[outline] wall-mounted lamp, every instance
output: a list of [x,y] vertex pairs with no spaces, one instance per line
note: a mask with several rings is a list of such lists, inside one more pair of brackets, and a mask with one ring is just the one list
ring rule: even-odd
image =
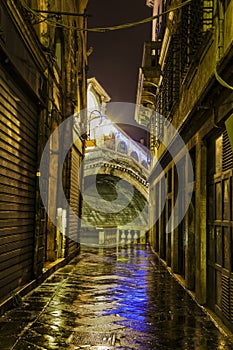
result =
[[[99,126],[102,122],[103,115],[102,115],[101,111],[100,111],[96,109],[94,110],[92,110],[88,116],[89,127],[88,134],[88,139],[90,139],[91,127],[91,121],[96,120],[94,119],[100,118],[100,121],[98,125]],[[95,114],[93,118],[92,116],[94,113],[98,113],[98,115]]]

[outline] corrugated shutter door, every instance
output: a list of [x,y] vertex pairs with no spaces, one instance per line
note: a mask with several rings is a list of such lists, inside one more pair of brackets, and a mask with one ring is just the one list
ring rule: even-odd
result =
[[32,276],[34,245],[35,207],[36,161],[37,147],[37,112],[36,107],[29,98],[19,90],[11,79],[0,69],[0,287],[0,299],[6,296],[10,292],[29,281]]
[[[80,171],[81,159],[82,161],[81,155],[75,147],[73,147],[71,153],[71,177],[70,200],[70,205],[73,211],[76,213],[77,217],[79,216],[80,206],[80,190],[79,186],[80,178]],[[77,249],[78,233],[78,225],[79,221],[74,219],[74,218],[69,217],[69,233],[68,235],[70,239],[69,242],[69,254],[71,254]]]
[[223,134],[222,145],[222,170],[224,171],[229,170],[233,168],[233,154],[229,138],[226,129]]

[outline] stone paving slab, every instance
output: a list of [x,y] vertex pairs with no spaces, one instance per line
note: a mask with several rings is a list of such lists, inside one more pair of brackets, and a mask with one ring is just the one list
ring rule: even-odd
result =
[[129,349],[142,350],[152,349],[167,350],[228,350],[233,349],[233,345],[228,338],[217,329],[214,324],[156,258],[150,250],[134,246],[126,248],[121,248],[117,254],[114,249],[106,250],[90,249],[82,250],[80,255],[67,265],[56,272],[51,276],[40,286],[23,298],[21,305],[5,313],[0,319],[0,350],[20,350],[29,349],[33,350],[68,349],[72,350],[85,349],[109,350],[114,349],[125,350]]

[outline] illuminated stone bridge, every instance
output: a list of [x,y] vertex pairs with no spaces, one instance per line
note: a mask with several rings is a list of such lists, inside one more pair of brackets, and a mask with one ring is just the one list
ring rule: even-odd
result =
[[84,181],[83,204],[81,234],[80,241],[84,244],[107,246],[122,245],[132,242],[138,242],[145,243],[146,239],[146,233],[148,229],[148,192],[149,188],[147,180],[149,173],[149,154],[147,149],[141,144],[134,141],[116,125],[96,110],[90,122],[89,131],[89,138],[86,143],[86,152],[84,164]]

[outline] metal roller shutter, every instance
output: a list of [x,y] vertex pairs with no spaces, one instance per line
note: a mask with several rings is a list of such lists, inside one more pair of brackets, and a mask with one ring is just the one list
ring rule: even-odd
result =
[[[80,214],[80,168],[82,159],[81,155],[77,149],[73,146],[71,152],[71,177],[70,200],[70,205],[73,210],[76,214],[78,218]],[[79,220],[77,220],[73,219],[75,218],[69,217],[69,231],[68,235],[70,239],[69,240],[69,254],[72,254],[77,248],[78,234],[79,224]]]
[[19,90],[14,82],[0,67],[0,287],[0,299],[4,298],[11,292],[31,279],[32,275],[34,248],[35,203],[35,199],[37,140],[37,109],[35,105],[23,92]]

